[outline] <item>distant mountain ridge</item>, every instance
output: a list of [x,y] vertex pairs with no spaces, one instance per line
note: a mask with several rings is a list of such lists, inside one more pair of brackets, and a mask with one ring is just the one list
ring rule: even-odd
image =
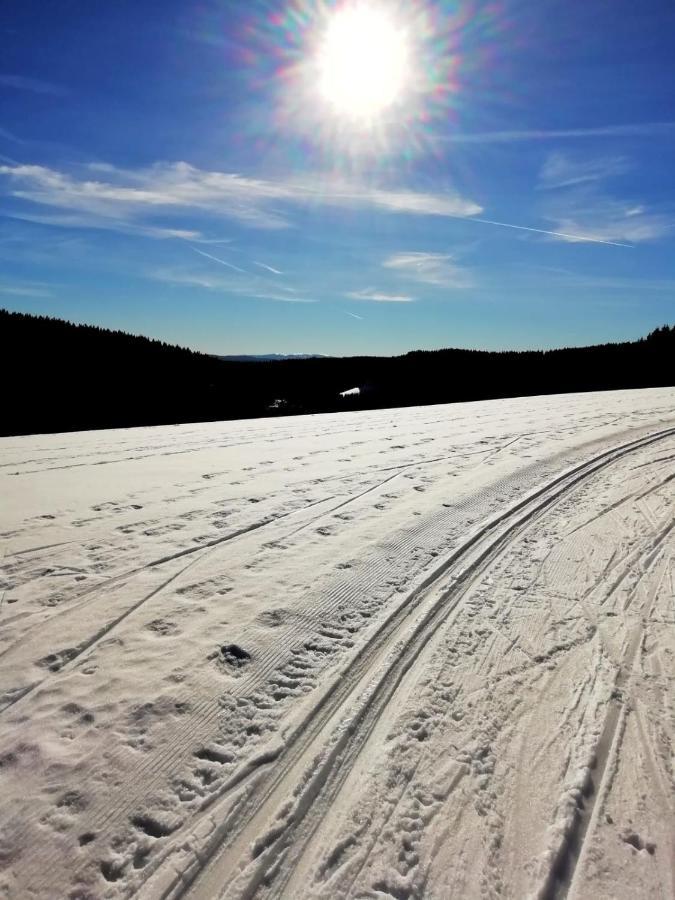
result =
[[216,355],[216,358],[225,361],[248,362],[265,361],[263,362],[296,359],[313,359],[328,358],[322,354],[281,354],[273,353],[271,354],[225,355]]
[[0,310],[0,367],[3,389],[0,435],[149,425],[430,404],[583,391],[675,385],[675,327],[663,326],[638,341],[544,351],[489,351],[454,349],[412,352],[396,357],[317,357],[257,359],[222,359],[149,338],[61,320]]

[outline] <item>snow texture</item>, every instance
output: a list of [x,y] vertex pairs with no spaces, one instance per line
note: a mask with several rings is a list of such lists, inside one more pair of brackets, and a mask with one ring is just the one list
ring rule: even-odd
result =
[[675,388],[518,399],[374,412],[10,438],[0,440],[2,570],[0,591],[0,897],[9,898],[398,898],[625,898],[674,896],[675,589],[674,584]]

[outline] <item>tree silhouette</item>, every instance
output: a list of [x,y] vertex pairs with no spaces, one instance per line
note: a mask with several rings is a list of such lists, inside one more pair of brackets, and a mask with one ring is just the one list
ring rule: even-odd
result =
[[[0,360],[4,389],[0,435],[228,419],[272,415],[389,407],[580,391],[666,386],[674,384],[675,326],[663,325],[637,341],[544,351],[494,352],[460,349],[414,351],[399,357],[312,358],[265,361],[228,361],[156,340],[52,318],[0,311]],[[361,394],[339,397],[341,392],[359,386]]]

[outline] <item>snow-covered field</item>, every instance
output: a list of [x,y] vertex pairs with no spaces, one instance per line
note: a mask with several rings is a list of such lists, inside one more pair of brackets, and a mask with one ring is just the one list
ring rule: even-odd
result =
[[375,412],[2,439],[0,445],[2,572],[0,618],[0,896],[10,898],[343,898],[626,898],[675,896],[675,592],[674,588],[675,388],[532,398]]

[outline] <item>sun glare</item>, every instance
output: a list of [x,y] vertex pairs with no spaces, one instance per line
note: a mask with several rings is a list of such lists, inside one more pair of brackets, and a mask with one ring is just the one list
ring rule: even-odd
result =
[[361,3],[345,7],[335,13],[329,21],[318,50],[318,90],[324,101],[339,115],[357,120],[372,120],[402,97],[409,73],[409,50],[405,31],[382,9],[369,4]]
[[[426,0],[280,0],[260,31],[254,33],[258,41],[256,54],[250,56],[255,89],[270,85],[276,128],[301,137],[293,152],[314,154],[345,170],[382,167],[395,158],[410,159],[416,155],[435,151],[434,129],[439,121],[446,130],[461,99],[459,74],[465,57],[461,46],[466,30],[474,0],[467,0],[467,4],[449,4]],[[268,127],[267,111],[261,103],[261,130]]]

